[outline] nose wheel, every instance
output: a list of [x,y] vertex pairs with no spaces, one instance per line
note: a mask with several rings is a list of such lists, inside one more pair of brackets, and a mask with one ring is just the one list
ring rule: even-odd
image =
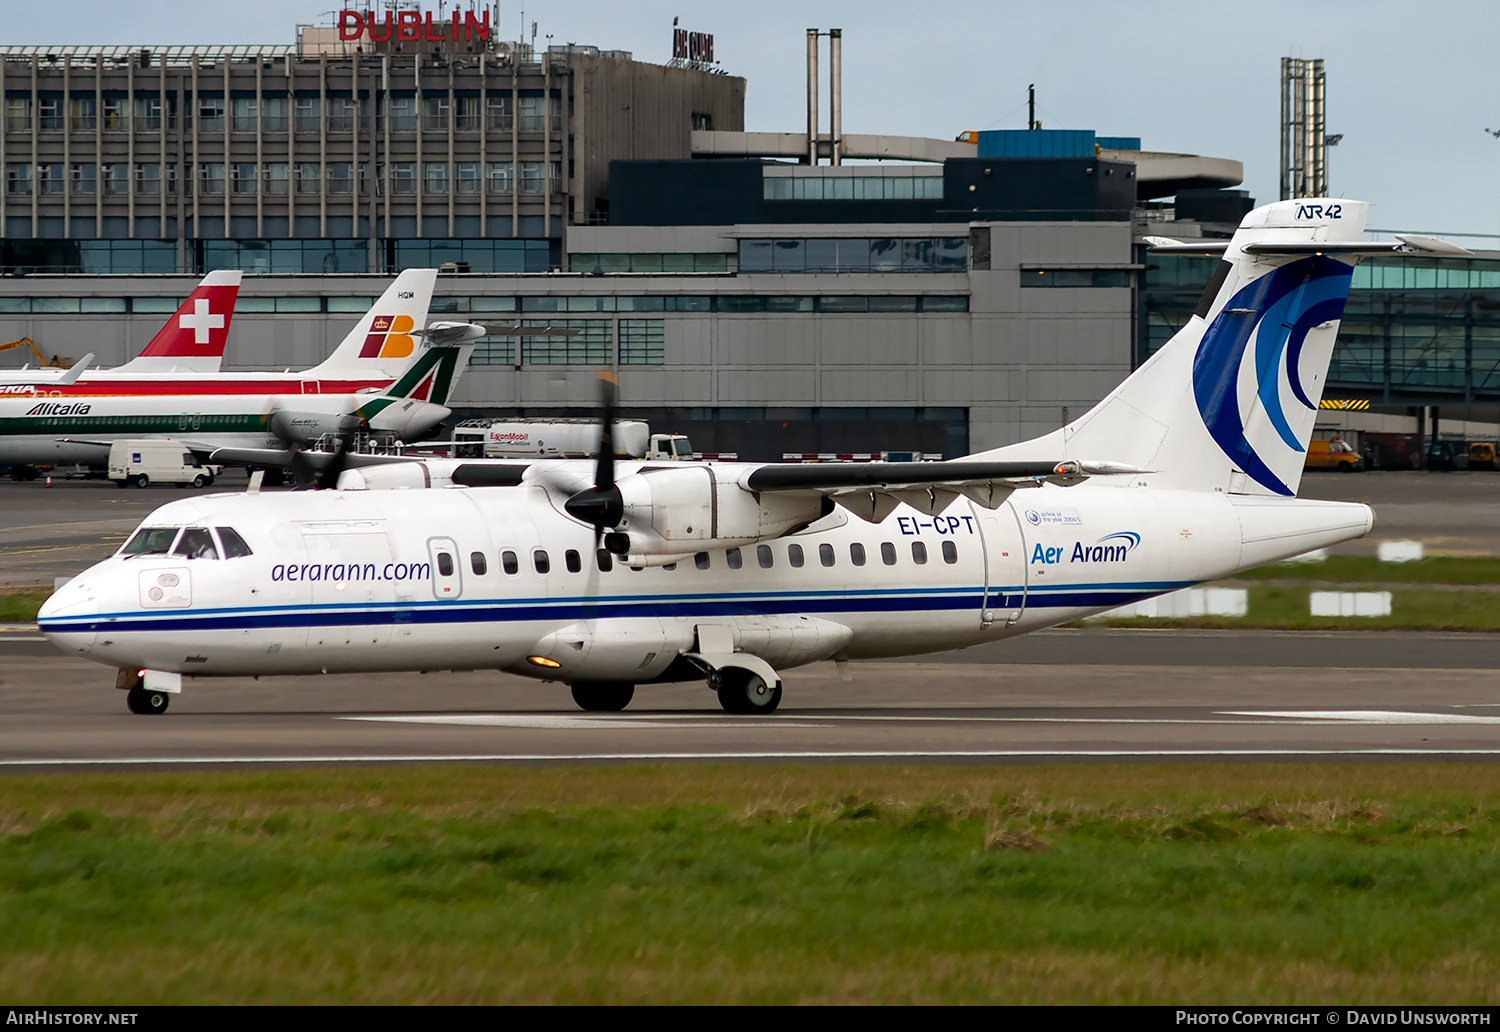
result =
[[159,691],[154,691],[138,687],[130,690],[127,694],[127,704],[130,711],[137,714],[162,714],[168,709],[169,694]]

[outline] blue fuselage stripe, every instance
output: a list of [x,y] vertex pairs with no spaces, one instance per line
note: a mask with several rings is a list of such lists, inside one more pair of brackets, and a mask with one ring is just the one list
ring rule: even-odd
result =
[[[731,596],[618,596],[594,599],[572,598],[409,603],[398,606],[388,603],[350,604],[149,613],[119,613],[41,621],[41,630],[52,633],[113,631],[234,630],[282,627],[381,626],[454,624],[648,617],[690,618],[799,613],[865,613],[978,611],[987,599],[981,586],[877,593],[820,593]],[[990,592],[987,603],[990,608],[1038,610],[1081,609],[1118,606],[1188,585],[1184,582],[1034,587],[1024,595],[1017,587]]]

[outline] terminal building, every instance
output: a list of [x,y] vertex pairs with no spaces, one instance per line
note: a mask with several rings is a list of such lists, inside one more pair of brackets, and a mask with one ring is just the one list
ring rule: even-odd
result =
[[[820,127],[810,59],[808,129],[790,134],[744,131],[745,82],[700,59],[653,64],[623,52],[498,42],[475,17],[439,23],[419,41],[381,40],[381,25],[301,27],[296,45],[278,48],[0,48],[5,174],[0,341],[29,336],[44,350],[116,363],[137,352],[203,271],[231,266],[247,271],[225,365],[234,368],[304,367],[320,361],[399,268],[443,266],[433,310],[445,316],[553,329],[552,334],[483,340],[455,398],[458,415],[586,416],[597,401],[597,368],[617,369],[625,414],[691,437],[698,449],[765,461],[789,454],[912,451],[955,456],[1049,432],[1086,410],[1164,342],[1192,312],[1214,262],[1148,254],[1142,236],[1227,236],[1251,206],[1238,161],[1143,149],[1140,139],[1034,128],[930,139],[842,134],[836,91],[829,125]],[[1500,265],[1492,254],[1461,262],[1367,261],[1359,267],[1327,394],[1404,414],[1414,406],[1500,404]]]

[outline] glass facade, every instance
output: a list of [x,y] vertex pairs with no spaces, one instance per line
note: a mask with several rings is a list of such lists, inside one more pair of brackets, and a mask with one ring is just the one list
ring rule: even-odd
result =
[[728,255],[721,253],[574,253],[569,256],[569,271],[590,274],[648,273],[728,273]]
[[763,178],[763,199],[770,200],[941,200],[943,196],[943,178],[941,174],[916,176],[783,176]]
[[776,239],[744,239],[739,242],[739,273],[925,273],[964,272],[967,268],[967,238],[961,237],[906,238],[839,238]]
[[664,365],[664,319],[621,319],[619,323],[619,362],[623,365]]
[[532,337],[521,337],[522,365],[604,365],[610,362],[614,320],[604,319],[587,320],[523,320],[523,327],[549,327],[572,331],[567,335]]
[[[1367,258],[1356,266],[1329,373],[1327,392],[1345,391],[1398,404],[1446,400],[1500,400],[1500,263],[1482,259],[1431,259],[1411,257]],[[1140,290],[1136,364],[1152,355],[1190,318],[1219,259],[1145,254]]]
[[404,239],[389,242],[388,273],[408,268],[436,268],[452,262],[459,272],[491,274],[545,273],[552,267],[552,243],[547,240],[501,239],[495,240],[429,239]]
[[1023,269],[1020,274],[1021,287],[1046,288],[1085,287],[1130,287],[1129,271],[1120,269]]
[[194,242],[196,268],[201,272],[219,269],[237,269],[253,273],[368,273],[368,246],[364,240],[307,240],[200,240]]

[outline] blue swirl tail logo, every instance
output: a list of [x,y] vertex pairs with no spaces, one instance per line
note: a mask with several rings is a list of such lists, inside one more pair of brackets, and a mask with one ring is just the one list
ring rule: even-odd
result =
[[1282,402],[1283,376],[1294,400],[1309,410],[1317,409],[1300,380],[1300,358],[1308,333],[1315,327],[1341,317],[1350,288],[1352,265],[1320,255],[1288,263],[1237,291],[1205,331],[1194,360],[1192,379],[1196,403],[1211,437],[1230,460],[1256,482],[1278,494],[1290,496],[1294,493],[1277,475],[1246,438],[1246,414],[1240,411],[1238,386],[1243,362],[1253,361],[1257,401],[1280,440],[1293,453],[1304,453],[1305,447],[1291,427]]

